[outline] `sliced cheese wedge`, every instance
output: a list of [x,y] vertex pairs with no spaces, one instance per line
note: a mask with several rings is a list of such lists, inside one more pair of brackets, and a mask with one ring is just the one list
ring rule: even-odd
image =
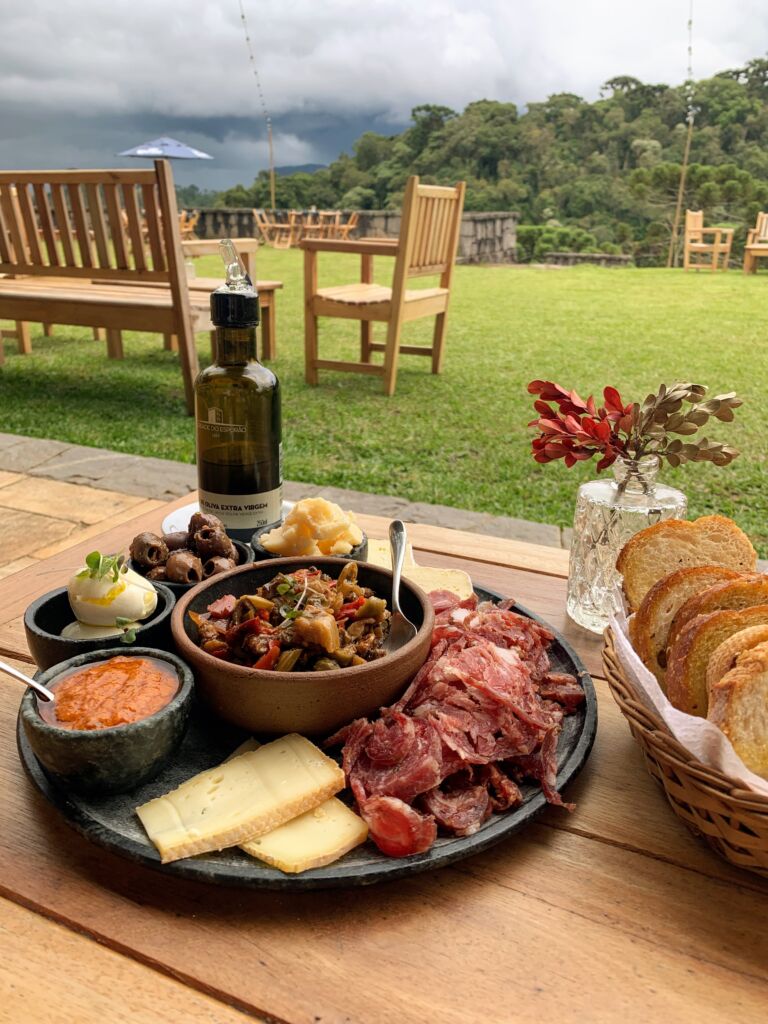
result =
[[471,579],[467,573],[457,569],[424,567],[419,566],[415,567],[404,567],[403,576],[414,583],[427,593],[437,590],[447,590],[456,594],[463,600],[472,596],[473,588]]
[[[389,570],[393,569],[391,558],[391,551],[389,541],[385,540],[378,540],[368,539],[368,549],[365,561]],[[409,542],[406,546],[406,550],[404,558],[404,566],[414,566],[416,565],[413,555],[413,550],[412,546]]]
[[313,810],[308,811],[262,836],[239,845],[243,851],[286,873],[296,873],[330,864],[366,840],[368,833],[368,828],[364,821],[338,798],[332,798]]
[[[242,850],[252,856],[287,873],[296,873],[330,864],[367,839],[368,831],[367,823],[335,796],[313,810],[306,812],[257,839],[239,845]],[[257,749],[260,745],[256,739],[248,738],[230,754],[225,763],[244,753]]]
[[189,779],[175,790],[137,808],[137,814],[165,863],[189,856],[226,848],[260,836],[299,815],[320,805],[342,789],[345,781],[342,769],[307,739],[297,734],[290,734]]

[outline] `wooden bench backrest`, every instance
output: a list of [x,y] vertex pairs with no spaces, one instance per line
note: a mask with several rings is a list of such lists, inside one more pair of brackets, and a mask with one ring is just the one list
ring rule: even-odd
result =
[[179,221],[171,171],[167,161],[156,161],[152,170],[0,171],[0,273],[94,279],[170,281],[178,275]]
[[686,210],[685,217],[685,236],[688,241],[700,241],[703,228],[703,211],[696,211]]
[[420,184],[418,176],[413,176],[408,180],[403,205],[400,238],[400,259],[404,261],[405,277],[411,277],[438,274],[444,275],[452,269],[456,256],[464,201],[465,183],[461,182],[455,188]]
[[764,212],[760,212],[757,216],[755,232],[755,239],[760,242],[764,241],[768,241],[768,213]]

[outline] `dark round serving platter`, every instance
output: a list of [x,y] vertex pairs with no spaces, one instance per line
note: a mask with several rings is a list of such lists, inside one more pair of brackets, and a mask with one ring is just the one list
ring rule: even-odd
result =
[[[130,794],[99,798],[82,797],[65,791],[41,766],[30,749],[19,723],[16,736],[21,760],[32,782],[47,800],[60,811],[71,826],[88,839],[124,857],[170,875],[220,885],[281,890],[304,890],[367,885],[441,867],[485,850],[523,828],[543,810],[547,803],[538,783],[522,783],[523,803],[512,811],[494,815],[474,834],[467,837],[439,837],[427,853],[396,859],[384,856],[370,840],[326,867],[291,875],[267,866],[236,849],[186,858],[163,866],[134,812],[135,807],[171,790],[190,777],[222,762],[247,735],[215,720],[199,706],[192,713],[190,727],[171,764],[155,778]],[[565,717],[557,748],[557,788],[562,792],[585,764],[593,744],[597,723],[597,704],[593,683],[585,667],[568,643],[557,632],[549,651],[553,671],[574,673],[585,692],[585,702],[577,712]],[[474,586],[480,600],[501,601],[501,595],[480,586]],[[516,603],[514,610],[546,625],[540,618]]]

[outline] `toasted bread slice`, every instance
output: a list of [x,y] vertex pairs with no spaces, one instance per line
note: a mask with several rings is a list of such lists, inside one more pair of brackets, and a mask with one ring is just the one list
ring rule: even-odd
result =
[[768,604],[737,610],[722,610],[699,616],[684,627],[674,644],[668,648],[668,659],[666,681],[669,700],[676,708],[693,715],[706,716],[708,704],[706,678],[709,661],[716,648],[735,633],[751,626],[768,624]]
[[708,719],[720,728],[730,740],[736,752],[750,771],[768,779],[768,643],[764,642],[738,655],[735,666],[712,687]]
[[735,633],[717,647],[711,656],[707,671],[707,690],[710,695],[712,687],[727,673],[735,667],[738,656],[744,652],[764,642],[768,642],[768,625],[758,625],[746,628]]
[[630,638],[637,653],[649,670],[654,673],[661,687],[665,690],[666,651],[671,623],[679,608],[692,597],[715,584],[740,579],[743,575],[735,570],[719,566],[695,566],[680,569],[664,577],[652,586],[643,599],[637,612],[630,621]]
[[748,574],[739,578],[716,583],[690,598],[680,606],[671,624],[668,639],[668,646],[673,645],[685,625],[695,617],[719,610],[730,609],[735,610],[762,604],[768,604],[768,575],[758,574]]
[[670,519],[646,528],[632,537],[619,553],[616,568],[623,577],[624,591],[631,610],[636,612],[646,593],[659,579],[680,568],[703,565],[719,565],[742,572],[754,572],[757,555],[748,538],[733,521],[725,517],[714,515],[700,518],[692,522]]

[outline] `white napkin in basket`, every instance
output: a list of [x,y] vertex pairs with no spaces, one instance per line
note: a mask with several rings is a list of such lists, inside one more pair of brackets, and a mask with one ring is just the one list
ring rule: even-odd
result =
[[639,696],[651,710],[655,710],[667,725],[675,738],[693,755],[706,765],[719,770],[729,777],[743,783],[745,787],[768,797],[768,782],[748,769],[734,750],[732,744],[717,726],[703,718],[687,714],[673,707],[662,691],[655,677],[646,667],[635,652],[629,640],[627,618],[624,610],[610,616],[610,625],[613,632],[616,652],[623,669],[636,688]]

